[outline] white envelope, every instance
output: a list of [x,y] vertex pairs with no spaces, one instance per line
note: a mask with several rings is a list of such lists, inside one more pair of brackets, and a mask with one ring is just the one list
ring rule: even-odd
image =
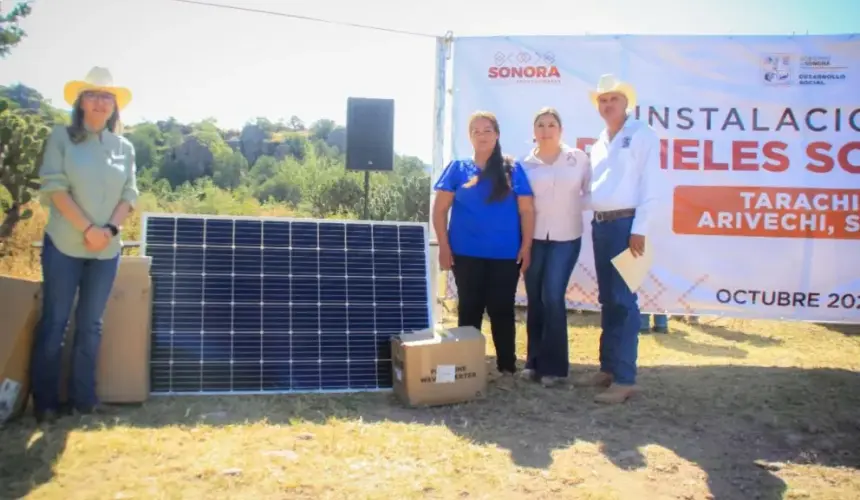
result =
[[641,286],[647,276],[650,269],[653,263],[654,255],[653,247],[650,243],[650,239],[646,237],[644,255],[635,258],[629,248],[629,247],[612,259],[612,262],[632,292],[636,292]]

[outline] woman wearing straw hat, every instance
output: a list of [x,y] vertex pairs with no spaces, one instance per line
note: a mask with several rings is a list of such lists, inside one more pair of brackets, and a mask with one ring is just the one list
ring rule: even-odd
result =
[[132,98],[128,89],[114,86],[109,70],[95,67],[84,80],[67,82],[64,92],[65,99],[73,108],[71,126],[55,126],[45,143],[39,166],[42,202],[49,208],[49,220],[45,230],[41,260],[43,272],[43,307],[32,354],[31,375],[35,415],[40,422],[56,420],[59,410],[59,387],[62,345],[76,295],[78,299],[75,314],[75,330],[69,398],[70,408],[81,413],[100,413],[102,409],[97,400],[95,385],[96,363],[100,345],[102,318],[118,268],[121,246],[120,227],[132,210],[138,194],[135,175],[135,154],[132,144],[120,134],[119,113]]

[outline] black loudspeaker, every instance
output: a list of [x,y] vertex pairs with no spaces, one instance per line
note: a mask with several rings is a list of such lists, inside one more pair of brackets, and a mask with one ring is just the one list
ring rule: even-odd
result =
[[346,169],[360,171],[392,171],[394,164],[394,150],[393,146],[394,124],[394,99],[361,98],[349,97],[347,103],[346,148]]

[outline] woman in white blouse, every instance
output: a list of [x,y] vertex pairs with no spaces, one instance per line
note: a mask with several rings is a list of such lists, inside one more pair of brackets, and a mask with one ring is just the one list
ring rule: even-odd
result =
[[536,221],[530,265],[525,274],[526,293],[528,297],[527,320],[527,361],[524,375],[547,386],[556,384],[569,376],[566,292],[570,278],[580,253],[583,228],[583,211],[588,203],[591,172],[589,157],[583,150],[566,145],[562,140],[562,122],[558,112],[550,107],[539,110],[534,120],[534,134],[536,146],[522,162],[534,193]]

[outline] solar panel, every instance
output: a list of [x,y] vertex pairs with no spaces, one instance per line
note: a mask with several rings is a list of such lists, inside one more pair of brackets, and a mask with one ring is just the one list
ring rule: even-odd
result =
[[431,306],[426,224],[187,215],[147,213],[143,215],[143,253],[152,259],[153,302],[152,311],[151,390],[153,394],[194,394],[381,391],[391,388],[390,336],[429,327]]

